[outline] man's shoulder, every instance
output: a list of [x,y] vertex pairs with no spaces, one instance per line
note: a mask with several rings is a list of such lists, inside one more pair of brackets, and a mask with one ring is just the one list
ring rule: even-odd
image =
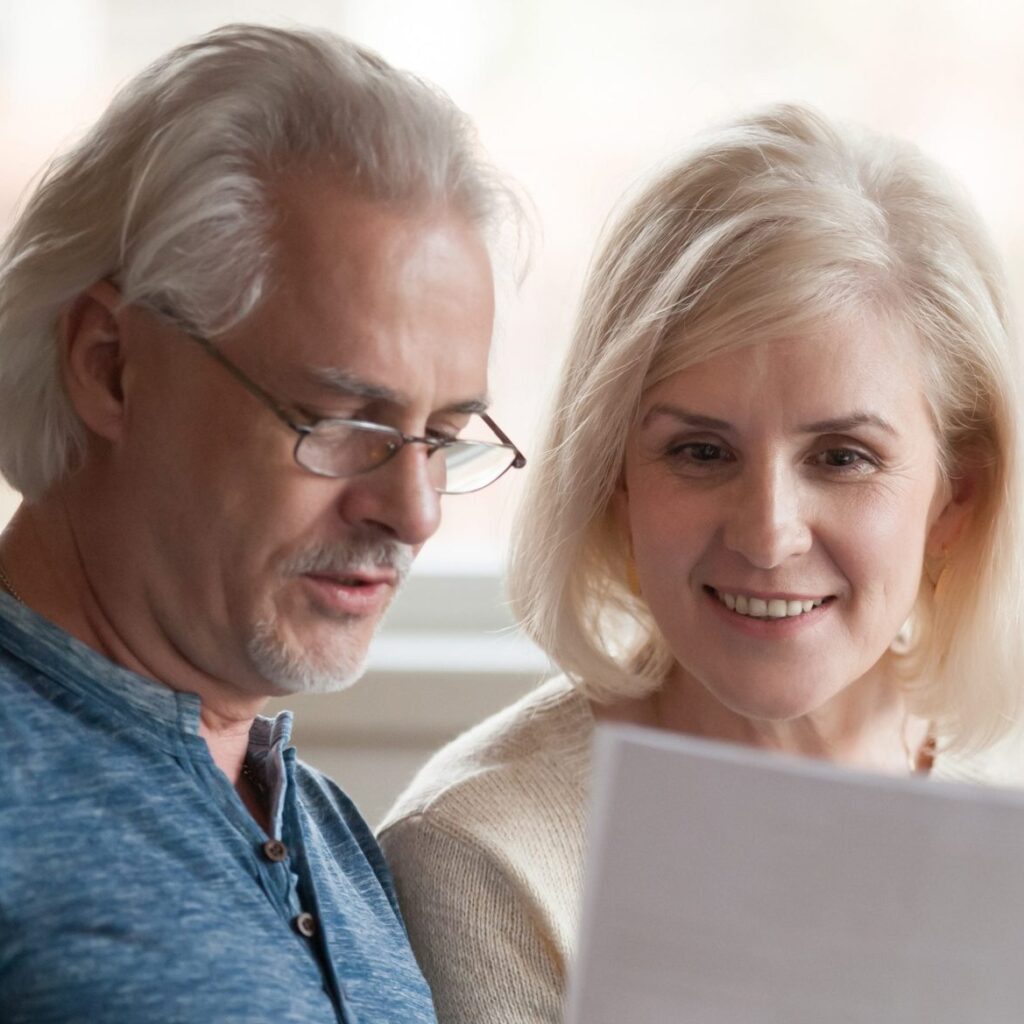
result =
[[296,759],[295,781],[301,803],[313,826],[319,830],[329,833],[342,830],[353,837],[361,848],[377,848],[372,830],[353,801],[337,782],[322,771],[300,759]]
[[38,691],[48,689],[50,684],[47,676],[35,667],[0,645],[0,695],[4,696],[0,704],[0,716],[9,719],[15,717],[30,706],[42,707],[48,702]]
[[373,882],[381,888],[393,910],[397,915],[397,904],[392,877],[373,831],[353,801],[337,783],[323,772],[302,760],[297,760],[295,774],[298,797],[306,819],[305,825],[312,849],[319,851],[319,856],[336,862],[346,878],[358,885]]
[[19,790],[18,780],[31,783],[35,791],[51,766],[60,760],[63,752],[74,753],[77,743],[76,732],[82,716],[73,699],[41,671],[0,649],[0,733],[3,737],[4,755],[0,760],[0,806],[16,801]]

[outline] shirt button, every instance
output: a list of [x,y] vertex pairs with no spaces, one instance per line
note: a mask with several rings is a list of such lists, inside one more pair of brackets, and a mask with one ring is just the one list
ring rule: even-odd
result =
[[280,841],[276,839],[268,839],[262,846],[262,851],[267,860],[274,862],[282,862],[286,860],[288,856],[288,851],[286,846]]
[[316,932],[316,921],[313,915],[307,912],[302,912],[293,919],[293,925],[298,933],[307,938],[312,938]]

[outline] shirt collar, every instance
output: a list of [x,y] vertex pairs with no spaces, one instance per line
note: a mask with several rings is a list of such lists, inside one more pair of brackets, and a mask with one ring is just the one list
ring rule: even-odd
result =
[[[199,738],[201,700],[197,694],[178,691],[119,666],[6,593],[0,590],[0,647],[58,684],[125,724],[144,729],[156,738],[177,746],[183,736]],[[268,751],[276,746],[280,750],[290,741],[291,713],[283,712],[273,719],[258,716],[251,732],[256,751]]]

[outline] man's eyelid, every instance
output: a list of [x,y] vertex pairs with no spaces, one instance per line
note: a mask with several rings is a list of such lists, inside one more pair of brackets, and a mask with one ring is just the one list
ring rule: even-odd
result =
[[483,403],[473,402],[450,406],[436,411],[428,419],[425,429],[427,436],[437,434],[447,437],[455,437],[472,425],[476,425],[482,432],[486,430],[482,417],[486,411],[486,407]]
[[292,421],[293,425],[311,429],[315,428],[322,420],[333,418],[318,414],[302,404],[287,400],[279,402],[279,409]]
[[[321,414],[296,406],[289,406],[288,410],[290,414],[294,411],[297,415],[297,422],[301,425],[314,429],[322,424],[339,423],[355,423],[386,428],[404,433],[409,433],[400,426],[366,410],[357,410],[345,415],[333,414]],[[463,414],[455,417],[466,421],[462,424],[449,422],[428,424],[422,430],[422,437],[448,441],[457,439],[473,419],[472,415]],[[418,435],[420,431],[411,431]]]
[[446,438],[456,437],[465,427],[465,424],[461,426],[449,423],[433,423],[426,426],[423,432],[428,436],[434,436]]
[[385,426],[390,425],[386,420],[373,412],[368,406],[365,400],[353,398],[353,403],[355,407],[342,410],[337,408],[327,411],[324,406],[319,409],[309,406],[294,404],[290,407],[296,410],[305,417],[309,425],[314,426],[322,422],[353,422],[370,423]]

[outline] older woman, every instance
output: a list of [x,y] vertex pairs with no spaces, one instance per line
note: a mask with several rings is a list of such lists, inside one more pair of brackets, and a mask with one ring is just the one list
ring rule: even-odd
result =
[[1021,670],[1017,372],[997,263],[974,213],[939,171],[907,145],[838,130],[807,110],[786,106],[726,127],[658,177],[626,208],[595,262],[544,447],[522,513],[512,573],[513,599],[526,628],[566,673],[448,746],[423,770],[382,830],[412,938],[444,1024],[557,1022],[577,921],[590,743],[596,720],[615,719],[892,772],[1010,783],[1016,769],[985,753],[1019,716]]

